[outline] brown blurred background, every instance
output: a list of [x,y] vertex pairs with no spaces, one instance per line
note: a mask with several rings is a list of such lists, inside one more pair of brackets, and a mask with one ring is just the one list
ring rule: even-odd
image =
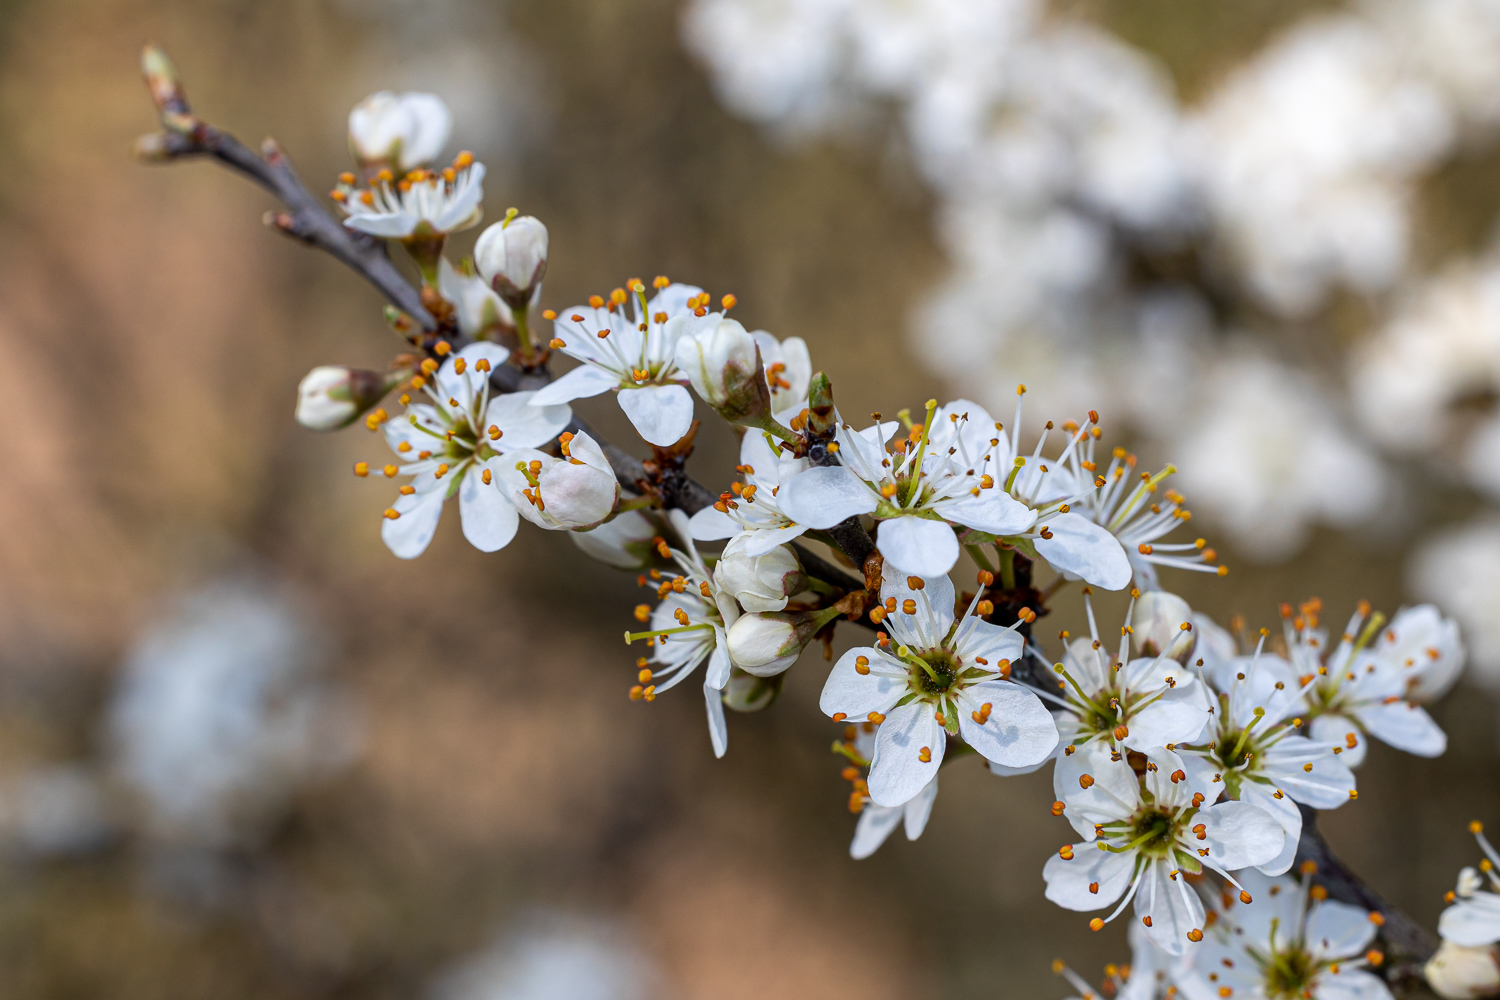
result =
[[[1065,996],[1047,965],[1057,955],[1088,973],[1125,954],[1123,926],[1098,935],[1042,898],[1041,863],[1069,833],[1050,813],[1050,775],[994,780],[970,760],[950,769],[927,834],[914,845],[897,836],[866,863],[846,857],[851,825],[829,725],[815,709],[823,666],[810,653],[770,712],[732,718],[730,755],[713,760],[694,683],[646,705],[626,699],[635,653],[617,639],[640,592],[554,535],[526,530],[502,553],[484,556],[463,543],[451,510],[430,552],[411,564],[392,559],[378,537],[390,484],[349,476],[351,463],[383,453],[362,428],[319,437],[292,422],[295,383],[314,364],[382,365],[398,345],[381,321],[379,296],[335,263],[263,229],[264,194],[208,163],[146,168],[128,159],[130,141],[155,123],[136,69],[140,43],[154,39],[175,58],[197,112],[250,142],[274,133],[316,191],[345,167],[344,118],[353,102],[380,87],[435,89],[457,115],[454,142],[490,164],[489,214],[514,204],[552,229],[546,303],[558,308],[634,275],[666,274],[738,296],[746,323],[806,339],[848,413],[916,406],[937,391],[903,334],[911,302],[940,271],[922,187],[877,141],[782,148],[720,109],[678,43],[673,0],[519,0],[509,5],[336,0],[6,0],[0,8],[0,332],[11,373],[0,516],[0,774],[100,758],[119,665],[135,638],[180,593],[247,566],[294,593],[360,716],[361,747],[350,766],[298,789],[258,838],[220,850],[213,898],[173,890],[149,874],[162,849],[123,819],[95,848],[51,858],[16,850],[0,867],[0,995],[9,998],[388,998],[425,996],[444,971],[542,912],[610,922],[659,978],[658,995],[688,998]],[[1500,818],[1493,704],[1463,687],[1434,710],[1452,740],[1447,757],[1428,762],[1373,748],[1358,803],[1325,818],[1330,838],[1377,886],[1429,924],[1470,848],[1463,821]],[[1168,581],[1222,620],[1236,610],[1269,625],[1277,602],[1319,594],[1337,620],[1362,596],[1391,611],[1402,603],[1400,552],[1328,534],[1292,565]],[[1304,7],[1290,2],[1119,2],[1071,4],[1166,60],[1188,95]],[[1488,161],[1441,176],[1424,196],[1423,238],[1455,246],[1488,226],[1500,187]],[[721,487],[731,439],[714,428],[693,468]],[[622,423],[604,397],[577,408],[623,443]]]

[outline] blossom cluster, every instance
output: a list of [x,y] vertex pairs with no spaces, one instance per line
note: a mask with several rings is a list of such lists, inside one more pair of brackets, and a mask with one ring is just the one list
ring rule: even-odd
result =
[[[1500,313],[1495,308],[1495,248],[1427,272],[1416,250],[1420,186],[1500,127],[1495,67],[1500,64],[1500,5],[1493,0],[1359,1],[1298,16],[1188,101],[1153,55],[1069,6],[1038,0],[779,0],[693,0],[683,17],[683,43],[702,61],[726,107],[793,139],[860,129],[892,111],[913,165],[935,196],[934,235],[950,261],[949,274],[912,313],[911,335],[957,389],[992,407],[1016,366],[1025,368],[1047,410],[1099,406],[1132,426],[1151,448],[1183,459],[1183,485],[1251,559],[1290,558],[1320,523],[1347,529],[1373,522],[1422,536],[1411,568],[1413,589],[1461,618],[1491,687],[1500,675],[1500,635],[1488,610],[1500,603],[1500,528],[1491,512],[1459,527],[1434,531],[1430,478],[1461,479],[1478,500],[1496,503],[1500,434],[1492,400],[1500,384]],[[1348,328],[1341,303],[1353,300],[1367,315]]]
[[[690,678],[702,685],[712,752],[728,752],[729,714],[768,708],[806,648],[819,644],[830,662],[839,623],[856,636],[828,670],[818,705],[836,726],[856,824],[851,854],[869,856],[899,824],[916,839],[933,811],[941,768],[973,753],[998,777],[1053,768],[1053,811],[1077,834],[1039,867],[1047,898],[1101,928],[1132,905],[1138,919],[1136,973],[1120,980],[1206,996],[1385,996],[1373,939],[1380,917],[1332,900],[1298,856],[1306,810],[1336,809],[1357,797],[1355,774],[1371,738],[1428,758],[1444,752],[1447,738],[1422,706],[1454,684],[1465,654],[1456,626],[1429,605],[1403,609],[1389,620],[1364,604],[1332,635],[1317,600],[1282,607],[1280,631],[1221,627],[1162,584],[1163,573],[1226,574],[1206,539],[1187,537],[1187,499],[1168,485],[1176,467],[1145,470],[1127,449],[1106,446],[1099,412],[1027,426],[1022,384],[1007,423],[967,398],[851,422],[803,341],[748,329],[729,315],[737,300],[662,277],[624,285],[566,309],[542,308],[549,247],[545,225],[512,209],[478,236],[472,260],[449,261],[448,236],[481,221],[484,168],[466,153],[437,168],[450,118],[431,95],[374,95],[350,115],[350,140],[358,170],[341,176],[332,194],[347,227],[404,248],[420,275],[430,327],[392,309],[388,320],[407,345],[384,372],[318,367],[301,383],[297,419],[323,431],[362,422],[391,449],[389,462],[358,462],[355,475],[406,479],[384,514],[381,537],[395,556],[414,559],[428,550],[448,501],[457,498],[463,537],[485,553],[507,546],[523,521],[570,536],[585,554],[636,576],[657,599],[635,608],[633,700],[648,704]],[[740,435],[739,463],[718,497],[685,477],[701,412],[711,411]],[[571,411],[574,401],[609,395],[652,453],[646,464],[592,435]],[[1081,589],[1082,621],[1050,643],[1036,624],[1068,586]],[[1096,592],[1129,593],[1118,634],[1100,628]],[[560,354],[577,363],[555,379],[549,365]]]

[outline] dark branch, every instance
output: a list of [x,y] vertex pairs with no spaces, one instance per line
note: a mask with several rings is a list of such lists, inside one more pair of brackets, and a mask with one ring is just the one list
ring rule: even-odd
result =
[[1304,820],[1296,858],[1297,866],[1311,860],[1317,867],[1315,881],[1326,888],[1331,898],[1380,913],[1384,920],[1379,935],[1387,944],[1419,963],[1425,963],[1435,952],[1437,943],[1428,931],[1386,900],[1346,866],[1333,852],[1317,827],[1318,810],[1298,804]]
[[143,71],[165,131],[141,137],[136,146],[136,154],[146,162],[170,162],[196,156],[208,156],[246,176],[278,198],[287,210],[266,213],[266,224],[313,247],[329,253],[367,279],[397,307],[429,331],[437,328],[437,321],[423,305],[418,291],[408,282],[387,255],[383,241],[345,228],[301,182],[287,157],[273,139],[265,139],[259,156],[233,136],[193,116],[175,71],[163,52],[153,46],[147,46],[142,57]]

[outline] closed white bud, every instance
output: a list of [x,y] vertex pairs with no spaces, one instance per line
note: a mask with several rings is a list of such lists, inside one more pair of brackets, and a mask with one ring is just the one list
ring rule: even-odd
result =
[[1500,995],[1500,966],[1494,945],[1488,945],[1475,947],[1461,946],[1445,940],[1437,952],[1424,968],[1425,977],[1434,991],[1447,1000],[1472,1000]]
[[727,642],[731,663],[747,673],[759,677],[770,677],[784,672],[794,664],[820,626],[809,612],[756,612],[742,615],[727,631]]
[[538,295],[548,262],[549,235],[544,224],[532,216],[519,216],[491,225],[479,236],[474,253],[475,265],[483,278],[514,309],[526,308]]
[[676,347],[675,361],[677,368],[687,375],[695,391],[728,422],[759,427],[770,419],[771,409],[770,391],[755,338],[737,321],[727,318],[679,340]]
[[306,428],[319,431],[335,430],[347,426],[378,403],[402,379],[402,373],[380,373],[337,366],[320,366],[309,372],[299,384],[295,419]]
[[383,90],[369,96],[351,111],[348,124],[351,153],[363,167],[386,166],[405,172],[435,161],[447,142],[451,131],[452,117],[445,103],[435,95],[416,92],[400,94]]
[[746,611],[781,611],[790,597],[806,588],[807,581],[795,554],[789,546],[781,545],[764,554],[752,556],[746,552],[746,543],[752,539],[752,535],[742,534],[728,542],[714,570],[714,577],[719,589],[729,592]]
[[1135,655],[1156,656],[1166,653],[1179,660],[1184,660],[1193,648],[1194,637],[1182,629],[1182,624],[1191,622],[1193,615],[1190,606],[1179,596],[1160,590],[1146,591],[1136,600],[1131,620],[1132,633],[1131,642]]
[[737,668],[732,668],[730,678],[721,695],[722,704],[731,710],[744,713],[760,711],[772,704],[780,694],[785,676],[784,672],[771,677],[758,677]]

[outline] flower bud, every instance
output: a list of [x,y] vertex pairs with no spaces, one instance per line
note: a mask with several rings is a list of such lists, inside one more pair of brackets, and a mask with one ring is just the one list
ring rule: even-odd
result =
[[295,417],[299,423],[312,430],[325,431],[334,430],[347,426],[378,403],[404,377],[401,372],[380,373],[337,366],[319,366],[307,374],[299,385]]
[[548,261],[549,236],[545,225],[532,216],[521,216],[491,225],[479,236],[474,253],[475,265],[485,280],[514,309],[525,309],[538,296]]
[[1157,656],[1167,653],[1180,661],[1184,659],[1193,648],[1193,636],[1182,629],[1183,623],[1191,623],[1193,615],[1190,606],[1179,596],[1160,590],[1146,591],[1136,600],[1131,619],[1132,634],[1131,644],[1136,655]]
[[406,172],[432,162],[448,141],[452,122],[451,114],[443,101],[435,95],[417,92],[400,94],[382,91],[369,96],[351,111],[348,124],[351,153],[362,167],[387,166]]
[[1428,982],[1435,992],[1448,1000],[1468,1000],[1500,994],[1500,965],[1494,945],[1488,945],[1475,947],[1461,946],[1445,940],[1423,971]]
[[727,640],[731,663],[747,673],[759,677],[770,677],[784,672],[794,664],[821,625],[812,612],[755,612],[742,615],[727,631]]
[[755,338],[739,323],[731,318],[721,320],[679,340],[676,347],[675,364],[685,374],[700,397],[731,423],[759,426],[770,420],[771,406],[770,391]]
[[732,594],[745,611],[779,611],[786,607],[789,597],[806,588],[807,580],[794,553],[789,546],[781,545],[764,554],[750,556],[746,551],[746,543],[751,540],[751,535],[741,534],[729,542],[714,569],[714,579],[719,588]]
[[769,677],[758,677],[737,668],[731,668],[731,675],[722,693],[722,701],[725,707],[737,712],[747,713],[763,710],[775,701],[781,692],[785,673]]

